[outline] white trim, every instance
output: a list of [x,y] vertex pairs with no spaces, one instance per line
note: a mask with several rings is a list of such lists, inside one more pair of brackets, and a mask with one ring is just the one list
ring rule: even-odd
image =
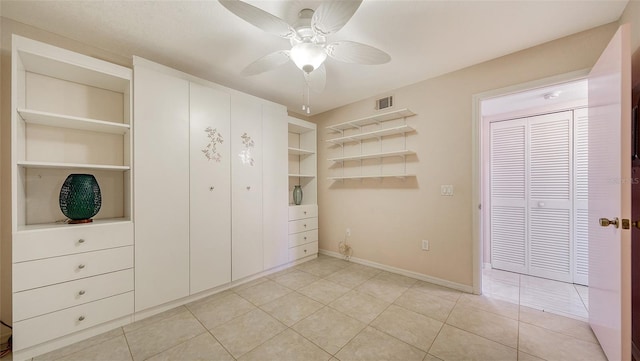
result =
[[[472,293],[473,291],[472,287],[467,285],[461,284],[438,278],[429,276],[415,272],[382,264],[367,260],[354,257],[350,257],[349,261],[379,269],[413,278],[446,287],[468,293]],[[319,250],[319,253],[328,256],[336,258],[344,259],[344,256],[336,252],[324,250]]]
[[493,268],[491,263],[483,263],[484,266],[483,269],[491,269]]
[[488,99],[551,85],[574,81],[586,78],[591,69],[583,69],[575,71],[497,89],[475,94],[472,97],[472,152],[471,156],[472,162],[472,206],[471,210],[472,216],[473,268],[473,294],[482,294],[483,239],[483,229],[482,225],[484,212],[486,211],[486,207],[479,207],[487,202],[483,199],[482,164],[482,144],[483,126],[481,107],[481,102]]

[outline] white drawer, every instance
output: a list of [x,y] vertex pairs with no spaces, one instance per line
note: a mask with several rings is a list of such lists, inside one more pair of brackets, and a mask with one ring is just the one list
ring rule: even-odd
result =
[[120,271],[63,283],[21,292],[13,293],[13,320],[18,321],[86,303],[128,292],[134,290],[134,276],[133,269]]
[[17,232],[14,237],[13,248],[13,263],[37,259],[53,257],[85,252],[130,245],[133,245],[133,222],[115,222],[111,223],[80,225],[68,225],[58,228]]
[[295,247],[304,244],[312,242],[318,242],[318,229],[309,231],[297,233],[289,235],[289,247]]
[[318,217],[318,210],[317,205],[313,204],[314,205],[309,205],[289,206],[289,220],[295,220],[314,217]]
[[127,246],[111,249],[91,252],[72,255],[18,263],[13,264],[13,292],[17,292],[35,288],[88,277],[115,271],[131,268],[133,267],[133,246]]
[[289,234],[297,233],[317,229],[318,227],[318,221],[317,217],[315,218],[311,218],[293,221],[289,221],[288,226]]
[[65,335],[85,329],[112,320],[132,314],[134,309],[134,292],[130,292],[85,304],[37,317],[13,323],[13,350],[19,350]]
[[289,249],[289,261],[294,261],[301,258],[312,255],[317,254],[318,250],[318,242],[314,242],[303,245],[295,247]]

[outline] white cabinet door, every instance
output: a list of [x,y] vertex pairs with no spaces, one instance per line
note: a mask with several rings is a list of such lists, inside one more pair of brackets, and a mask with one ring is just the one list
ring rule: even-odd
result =
[[135,310],[139,311],[189,295],[189,82],[166,75],[142,66],[134,66],[134,112],[135,122],[134,157],[136,166],[134,179],[135,221]]
[[232,181],[232,280],[237,280],[264,270],[262,230],[262,182],[263,160],[262,127],[262,105],[257,99],[236,93],[231,96],[231,139]]
[[193,294],[231,281],[231,243],[230,132],[230,98],[227,93],[197,84],[191,82],[190,87],[190,253],[190,293]]
[[263,167],[263,233],[264,255],[264,268],[269,269],[288,262],[288,231],[287,227],[288,215],[288,121],[286,109],[282,106],[274,104],[265,104],[262,111],[263,123],[263,150],[264,156]]

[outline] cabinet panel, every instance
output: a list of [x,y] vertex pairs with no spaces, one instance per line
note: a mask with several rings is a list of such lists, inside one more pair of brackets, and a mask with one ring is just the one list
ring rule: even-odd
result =
[[263,151],[264,155],[263,168],[263,225],[264,269],[272,268],[288,262],[287,230],[288,208],[287,196],[288,188],[288,163],[287,130],[288,126],[286,109],[282,106],[273,104],[264,104],[262,113],[263,121]]
[[232,192],[232,279],[236,280],[264,270],[262,232],[262,176],[263,156],[261,108],[261,103],[252,97],[235,94],[231,98],[231,143],[232,177],[233,181]]
[[128,246],[111,249],[53,258],[17,263],[13,264],[13,291],[17,292],[58,283],[97,275],[129,268],[133,268],[133,247]]
[[226,93],[190,82],[190,256],[190,293],[193,294],[231,281],[231,229],[230,134],[230,97]]
[[27,291],[19,292],[14,294],[14,301],[16,306],[13,310],[13,320],[18,321],[56,311],[62,309],[94,301],[126,292],[133,291],[134,285],[134,280],[133,269],[130,269],[97,276],[35,289]]
[[184,80],[162,74],[143,66],[135,66],[134,76],[135,84],[135,133],[134,152],[136,171],[134,179],[135,193],[135,206],[136,312],[189,295],[189,83]]
[[13,245],[13,262],[18,262],[85,252],[122,246],[133,245],[133,222],[122,222],[118,223],[77,225],[72,228],[67,227],[53,228],[16,233]]
[[302,220],[290,221],[288,226],[289,234],[313,230],[318,228],[318,217],[303,219]]
[[28,347],[68,334],[89,328],[98,324],[129,315],[133,313],[133,306],[134,298],[133,291],[123,294],[41,316],[14,323],[13,334],[14,349],[22,349]]

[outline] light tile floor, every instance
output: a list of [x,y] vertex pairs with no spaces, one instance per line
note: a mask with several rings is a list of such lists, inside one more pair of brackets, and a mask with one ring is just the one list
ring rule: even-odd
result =
[[588,321],[588,287],[580,285],[567,283],[488,268],[483,270],[483,294],[490,297],[514,303],[524,306],[573,318],[584,321]]
[[505,360],[606,360],[602,350],[585,322],[490,297],[472,295],[410,278],[325,256],[226,291],[38,357],[33,360],[107,360],[111,361],[210,360],[312,361],[391,360],[407,361],[464,360],[498,361]]

